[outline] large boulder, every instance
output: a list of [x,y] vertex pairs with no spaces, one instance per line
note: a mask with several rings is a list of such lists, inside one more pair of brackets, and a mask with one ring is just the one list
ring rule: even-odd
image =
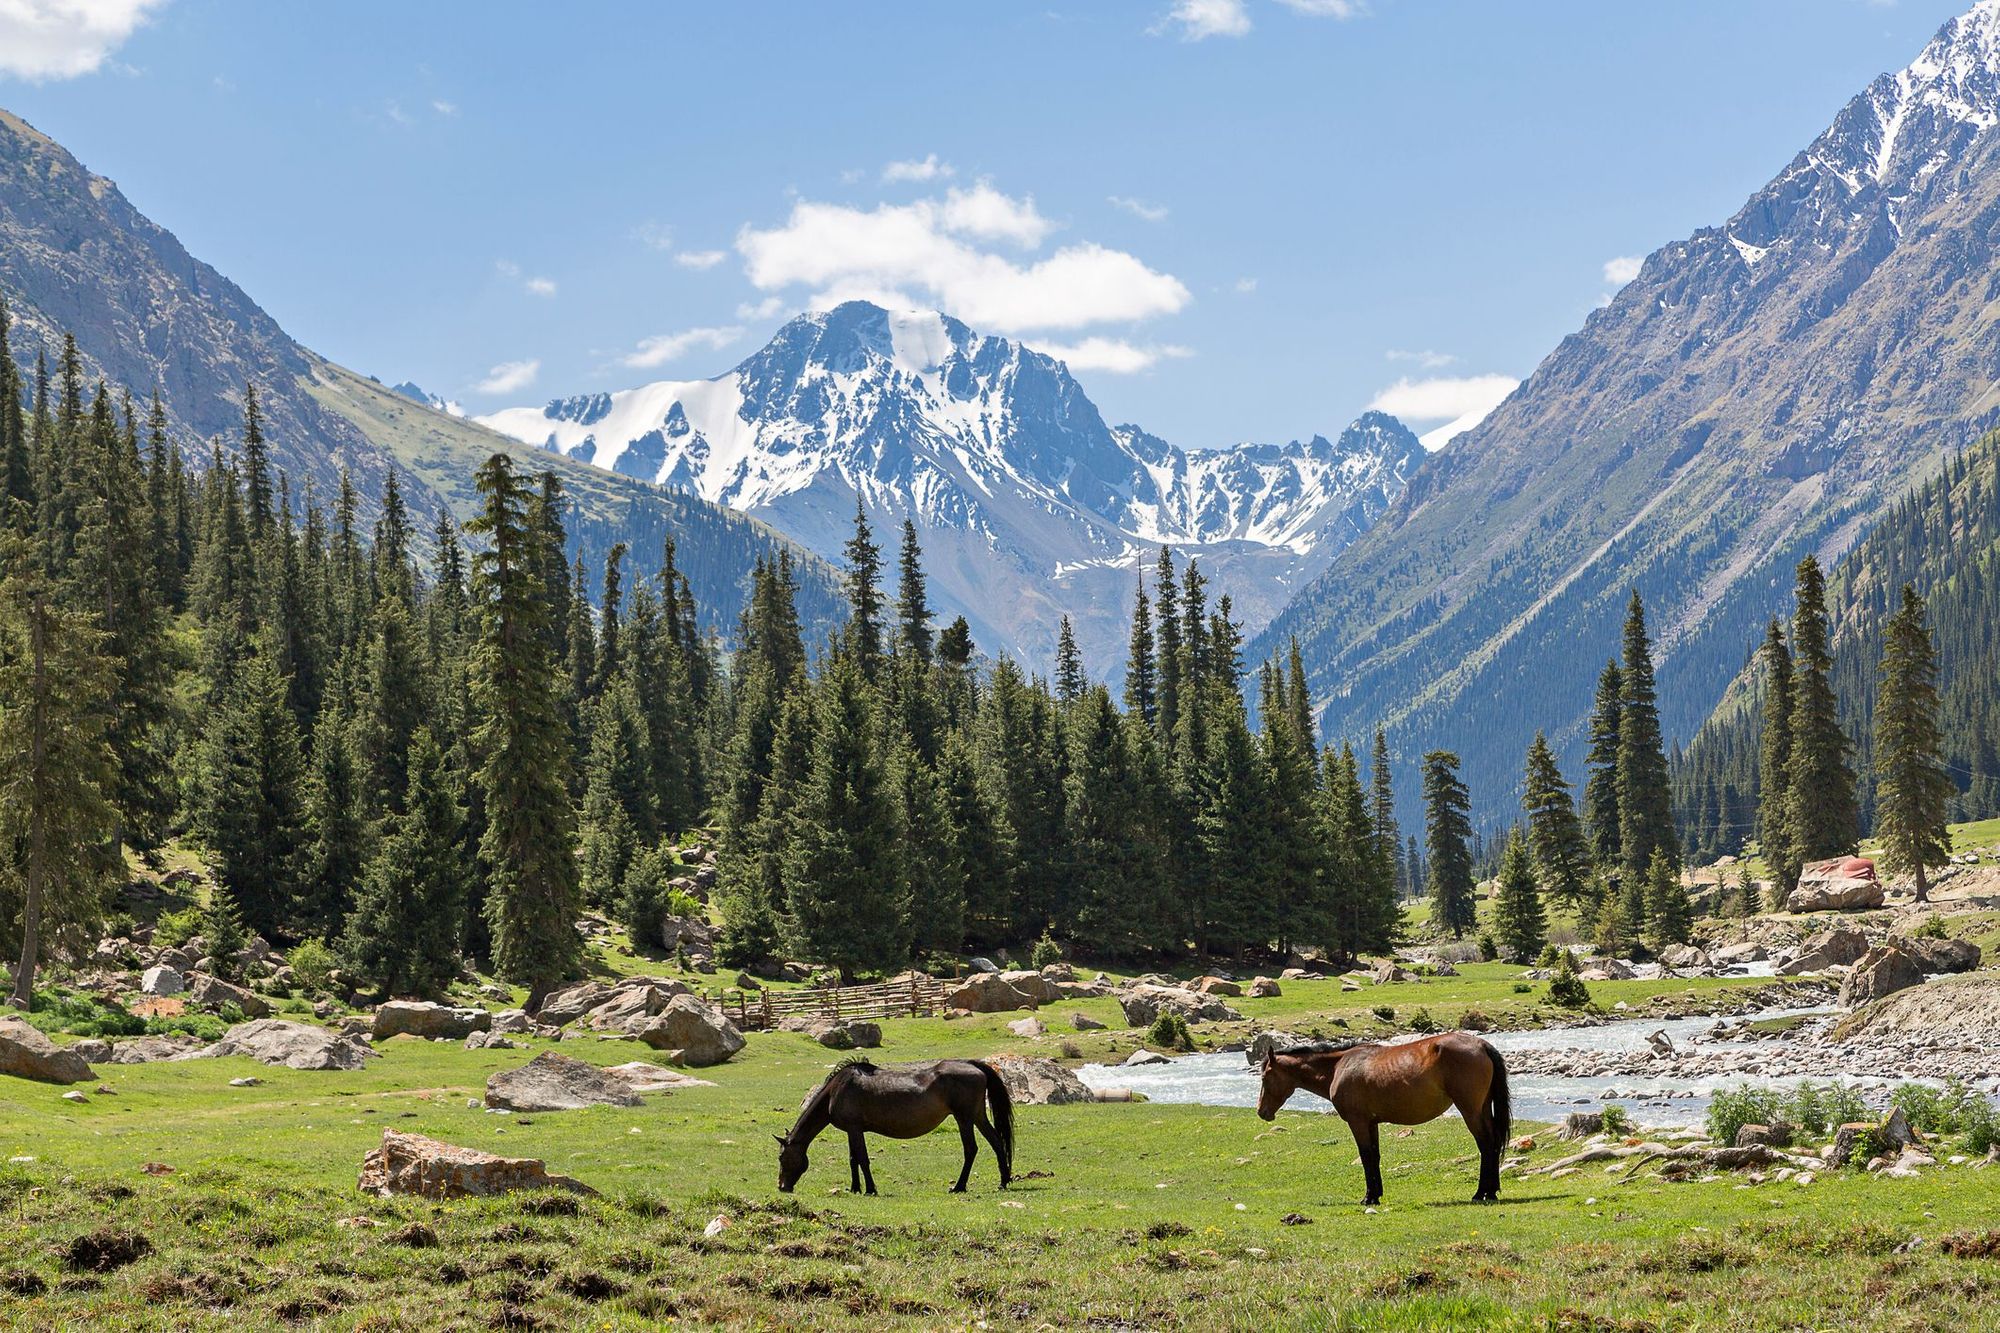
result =
[[1188,987],[1203,994],[1230,997],[1240,997],[1244,994],[1242,985],[1234,980],[1214,975],[1208,975],[1197,978]]
[[1909,938],[1893,937],[1889,942],[1913,958],[1926,974],[1962,973],[1975,970],[1981,962],[1981,948],[1970,940],[1913,937]]
[[1579,977],[1586,981],[1605,981],[1632,980],[1637,975],[1631,965],[1618,958],[1606,958],[1595,962],[1589,967],[1579,972]]
[[693,1066],[721,1064],[743,1048],[745,1040],[740,1030],[721,1012],[690,995],[676,995],[654,1016],[644,1021],[631,1034],[649,1046],[666,1052],[677,1063]]
[[0,1017],[0,1075],[64,1085],[86,1081],[94,1077],[90,1066],[80,1055],[60,1047],[39,1031],[22,1020]]
[[1880,881],[1873,879],[1835,877],[1802,883],[1787,896],[1786,910],[1793,913],[1869,910],[1882,907],[1885,901],[1884,887]]
[[362,1042],[324,1027],[276,1019],[260,1019],[233,1026],[218,1043],[175,1058],[179,1059],[246,1056],[265,1064],[312,1071],[357,1070],[378,1053]]
[[1717,965],[1739,965],[1763,961],[1769,956],[1763,945],[1753,942],[1740,942],[1717,947],[1711,952],[1711,958]]
[[161,963],[147,969],[141,976],[140,989],[144,994],[156,996],[171,996],[181,994],[186,988],[186,982],[180,970],[165,963]]
[[199,1038],[184,1034],[144,1036],[112,1043],[106,1062],[119,1065],[132,1065],[173,1060],[201,1049],[204,1045]]
[[1853,967],[1843,982],[1839,1002],[1844,1007],[1855,1007],[1923,983],[1923,971],[1914,959],[1895,946],[1884,945],[1869,950]]
[[840,1050],[877,1048],[881,1045],[882,1031],[879,1023],[855,1019],[843,1020],[824,1015],[800,1015],[786,1018],[778,1024],[778,1030],[803,1034],[829,1049]]
[[674,998],[690,995],[689,987],[679,982],[666,979],[642,978],[621,983],[607,1000],[589,1011],[584,1020],[592,1030],[632,1034],[649,1019],[663,1011]]
[[1260,976],[1253,979],[1247,993],[1250,998],[1276,998],[1282,994],[1278,981],[1268,977]]
[[602,1105],[636,1107],[642,1102],[628,1081],[599,1067],[555,1051],[544,1051],[523,1066],[494,1073],[487,1081],[484,1098],[486,1107],[521,1112],[553,1112]]
[[1696,946],[1685,944],[1669,946],[1659,956],[1659,961],[1664,967],[1678,971],[1707,968],[1712,965],[1709,956]]
[[1037,1005],[1057,1003],[1064,993],[1058,987],[1057,981],[1039,971],[1027,970],[1012,970],[999,973],[999,980],[1029,998]]
[[611,998],[612,988],[593,980],[586,980],[554,992],[547,996],[534,1016],[537,1021],[554,1026],[562,1026],[574,1021]]
[[371,1031],[377,1041],[402,1034],[429,1039],[461,1040],[475,1032],[489,1031],[492,1026],[491,1014],[483,1008],[459,1007],[424,1001],[389,1001],[376,1009]]
[[379,1196],[412,1195],[432,1199],[494,1196],[522,1190],[557,1189],[594,1196],[595,1190],[573,1179],[549,1173],[542,1161],[506,1158],[416,1135],[384,1130],[382,1145],[366,1154],[357,1184],[362,1192]]
[[204,1008],[218,1010],[231,1005],[247,1018],[254,1019],[268,1017],[271,1011],[269,1003],[262,997],[246,988],[207,974],[197,973],[188,978],[188,998],[195,1004]]
[[1035,1002],[1031,997],[1008,983],[997,973],[976,973],[945,995],[945,1006],[977,1013],[998,1013],[1034,1007]]
[[1257,1033],[1251,1040],[1245,1051],[1247,1062],[1253,1066],[1261,1066],[1266,1055],[1275,1050],[1307,1044],[1309,1039],[1290,1033],[1276,1030],[1265,1030]]
[[1060,1105],[1096,1101],[1096,1096],[1075,1073],[1053,1060],[1001,1054],[987,1059],[1007,1086],[1012,1101],[1018,1105]]
[[1808,942],[1804,951],[1781,964],[1776,970],[1779,975],[1789,976],[1824,971],[1831,967],[1855,964],[1869,949],[1867,936],[1857,929],[1837,928]]
[[1186,1022],[1240,1020],[1242,1015],[1218,998],[1179,987],[1135,986],[1119,996],[1119,1001],[1128,1025],[1134,1027],[1149,1027],[1164,1012],[1178,1013]]

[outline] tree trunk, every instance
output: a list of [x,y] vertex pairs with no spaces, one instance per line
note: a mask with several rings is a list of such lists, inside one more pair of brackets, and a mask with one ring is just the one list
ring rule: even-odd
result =
[[1915,879],[1914,900],[1919,903],[1929,902],[1929,887],[1925,868],[1920,855],[1915,868]]

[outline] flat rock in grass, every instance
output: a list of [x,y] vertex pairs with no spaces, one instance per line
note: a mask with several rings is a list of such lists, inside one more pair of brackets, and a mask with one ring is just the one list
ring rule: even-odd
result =
[[390,1001],[377,1007],[371,1029],[377,1041],[402,1034],[429,1039],[461,1040],[475,1032],[489,1031],[492,1025],[491,1015],[484,1008],[450,1006],[432,1002],[412,1001]]
[[383,1197],[410,1195],[431,1199],[496,1196],[524,1190],[562,1190],[583,1195],[595,1195],[597,1191],[575,1179],[549,1173],[543,1161],[508,1158],[419,1136],[384,1130],[382,1145],[366,1154],[357,1183],[362,1192]]
[[838,1019],[823,1015],[797,1015],[782,1020],[778,1025],[778,1030],[806,1035],[829,1049],[841,1050],[877,1048],[881,1045],[882,1032],[879,1024],[871,1021]]
[[1011,1099],[1018,1105],[1062,1105],[1097,1101],[1096,1095],[1075,1073],[1053,1060],[1000,1054],[987,1059],[1007,1086]]
[[635,1061],[607,1068],[603,1071],[622,1080],[636,1093],[667,1092],[688,1088],[716,1087],[713,1082],[645,1061]]
[[1100,1021],[1086,1014],[1080,1013],[1072,1013],[1068,1020],[1073,1029],[1080,1032],[1084,1031],[1103,1030],[1108,1026]]
[[724,1014],[690,995],[675,995],[660,1012],[629,1033],[654,1049],[669,1052],[669,1058],[691,1067],[721,1064],[743,1048],[745,1040],[740,1030]]
[[87,1061],[73,1051],[63,1049],[23,1020],[0,1018],[0,1075],[56,1084],[73,1084],[94,1078]]
[[1045,1035],[1047,1028],[1039,1018],[1032,1016],[1008,1023],[1009,1031],[1014,1035],[1025,1038],[1035,1038]]
[[203,1048],[200,1038],[185,1034],[167,1034],[133,1038],[112,1043],[106,1062],[121,1065],[131,1065],[172,1060]]
[[262,1019],[235,1025],[216,1044],[175,1058],[180,1059],[246,1056],[265,1064],[303,1070],[357,1070],[378,1054],[364,1043],[324,1027],[274,1019]]
[[485,1104],[488,1108],[524,1112],[553,1112],[602,1105],[637,1107],[642,1099],[626,1080],[584,1061],[553,1051],[545,1051],[520,1067],[495,1073],[486,1081]]

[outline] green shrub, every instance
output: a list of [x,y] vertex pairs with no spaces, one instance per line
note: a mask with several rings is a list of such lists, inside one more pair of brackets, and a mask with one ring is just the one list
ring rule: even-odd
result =
[[98,1038],[141,1035],[146,1031],[146,1021],[117,1005],[86,994],[40,990],[33,994],[28,1023],[45,1033]]
[[1390,1005],[1376,1005],[1371,1011],[1376,1018],[1384,1022],[1395,1022],[1396,1010]]
[[1039,969],[1062,962],[1061,949],[1051,936],[1047,929],[1032,946],[1030,957],[1031,967]]
[[[1808,1136],[1823,1136],[1841,1124],[1874,1118],[1855,1086],[1837,1081],[1821,1084],[1807,1080],[1788,1090],[1740,1085],[1715,1092],[1707,1117],[1710,1136],[1722,1144],[1733,1144],[1737,1130],[1744,1124],[1785,1124]],[[1905,1109],[1914,1125],[1917,1117]]]
[[1160,1013],[1148,1031],[1148,1037],[1151,1043],[1157,1046],[1188,1051],[1193,1050],[1194,1046],[1192,1035],[1185,1020],[1180,1014],[1168,1010]]
[[1925,939],[1946,939],[1947,933],[1941,913],[1929,913],[1920,926],[1912,933],[1914,938]]
[[1557,967],[1560,954],[1568,952],[1560,949],[1554,944],[1550,943],[1544,945],[1536,960],[1536,966],[1544,969]]
[[1482,961],[1489,962],[1497,960],[1499,953],[1498,947],[1490,931],[1481,931],[1478,937],[1479,954]]
[[1707,1115],[1707,1129],[1710,1138],[1724,1146],[1734,1145],[1740,1128],[1747,1124],[1770,1124],[1786,1118],[1783,1114],[1784,1095],[1776,1090],[1739,1085],[1735,1087],[1715,1090]]
[[177,948],[201,931],[201,909],[196,905],[182,910],[162,914],[157,921],[152,939],[154,945],[164,948]]
[[1435,1033],[1441,1030],[1441,1025],[1429,1014],[1428,1009],[1420,1007],[1406,1022],[1410,1030],[1420,1033]]
[[318,938],[308,938],[292,948],[286,956],[298,986],[309,994],[324,993],[330,989],[332,972],[337,968],[337,960],[332,950]]
[[1512,988],[1513,993],[1518,994],[1527,994],[1532,992],[1533,986],[1529,983],[1524,981],[1513,983]]
[[1629,1114],[1622,1104],[1612,1103],[1603,1106],[1600,1113],[1604,1132],[1621,1137],[1632,1129],[1632,1124]]
[[1577,974],[1570,954],[1564,950],[1559,952],[1554,974],[1549,980],[1548,997],[1551,1003],[1563,1008],[1580,1009],[1588,1006],[1591,1002],[1590,992],[1585,984]]

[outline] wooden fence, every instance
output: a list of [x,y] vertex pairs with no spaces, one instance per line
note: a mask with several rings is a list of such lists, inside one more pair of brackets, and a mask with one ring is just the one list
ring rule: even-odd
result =
[[746,1030],[773,1029],[789,1018],[821,1016],[832,1019],[875,1019],[912,1016],[930,1016],[943,1010],[947,984],[933,977],[921,976],[862,986],[749,991],[732,987],[702,997]]

